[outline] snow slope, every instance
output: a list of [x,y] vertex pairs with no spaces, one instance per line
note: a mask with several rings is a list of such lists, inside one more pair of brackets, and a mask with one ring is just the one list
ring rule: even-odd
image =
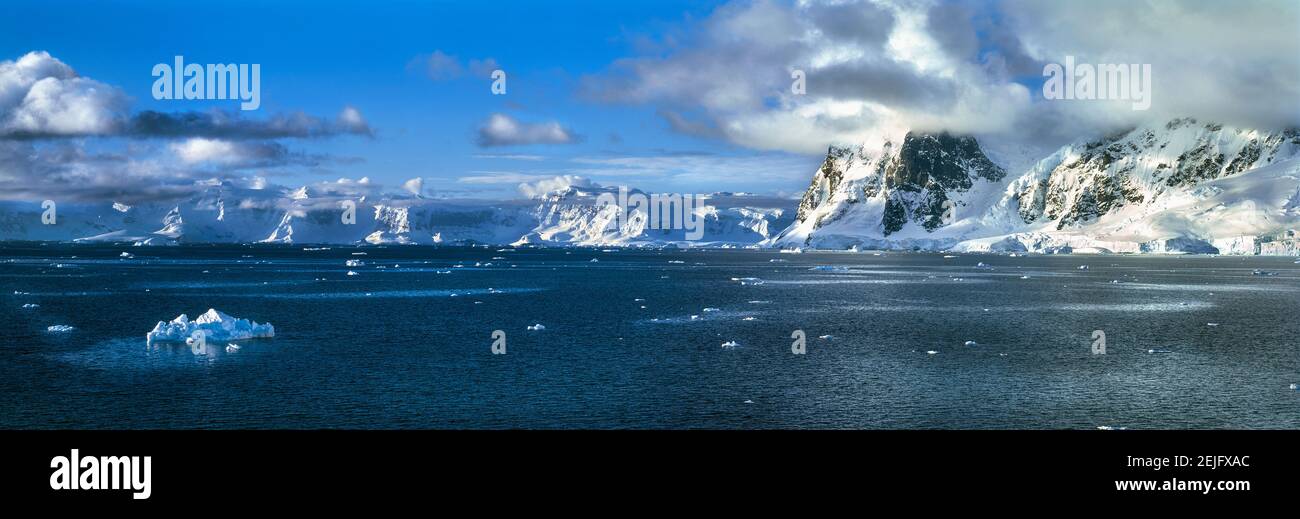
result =
[[[1300,190],[1300,130],[1268,132],[1179,119],[1065,146],[1017,175],[1001,177],[980,166],[988,158],[980,148],[961,145],[941,134],[892,136],[852,151],[833,147],[803,199],[796,223],[765,245],[828,248],[858,247],[892,249],[1065,252],[1180,252],[1254,254],[1296,254],[1297,203]],[[888,205],[902,199],[907,219],[891,226]],[[936,198],[953,202],[950,219],[938,218]],[[936,181],[934,172],[945,168],[949,177],[964,169],[962,182]],[[909,160],[910,155],[926,153],[940,157],[929,162]],[[936,138],[948,145],[927,147],[915,145]]]
[[[567,186],[526,199],[497,201],[483,200],[433,200],[402,192],[374,198],[316,191],[307,187],[250,189],[228,181],[211,183],[187,200],[163,204],[58,204],[56,225],[42,225],[40,203],[0,202],[0,240],[129,242],[138,245],[164,245],[180,243],[405,244],[500,244],[527,243],[549,245],[655,245],[712,246],[753,245],[792,223],[794,200],[727,193],[710,194],[701,212],[705,231],[700,241],[686,241],[684,230],[663,231],[645,228],[644,219],[620,229],[608,225],[619,208],[598,206],[596,197],[602,192],[617,192],[617,188]],[[343,223],[344,201],[356,203],[355,223]]]

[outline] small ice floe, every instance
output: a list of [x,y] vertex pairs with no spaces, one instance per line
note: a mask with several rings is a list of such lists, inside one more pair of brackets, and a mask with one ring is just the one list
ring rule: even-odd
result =
[[545,326],[539,323],[538,324],[530,325],[526,327],[528,331],[541,331],[545,330]]
[[360,274],[358,272],[349,270],[346,274],[348,276],[356,276]]
[[761,279],[753,277],[734,277],[730,280],[739,282],[743,286],[752,286],[761,285],[765,282]]
[[1266,271],[1257,269],[1257,270],[1252,271],[1252,275],[1257,276],[1275,276],[1279,273],[1272,271]]
[[32,309],[39,308],[40,304],[29,303],[27,304],[23,304],[21,308],[26,309]]
[[951,259],[956,258],[959,256],[951,255],[944,255],[943,258],[946,259]]
[[929,350],[925,352],[929,355],[935,355],[939,353],[939,351],[933,350]]
[[769,262],[774,263],[783,263],[788,262],[787,260],[783,259],[770,259]]
[[789,249],[781,249],[778,253],[793,254],[800,254],[804,251],[800,248],[796,247]]
[[453,272],[450,270],[436,270],[435,273],[438,274],[450,274]]
[[950,278],[954,281],[961,282],[959,281],[964,281],[964,278],[958,277],[952,277],[954,278]]
[[669,260],[668,263],[671,264],[683,264],[686,263],[682,260]]
[[1149,354],[1158,354],[1173,353],[1173,351],[1172,350],[1162,349],[1148,349],[1147,352]]
[[729,341],[722,343],[721,348],[728,350],[736,348],[739,344],[735,341]]
[[828,334],[826,335],[822,335],[818,337],[821,340],[833,340],[835,337],[832,335]]
[[1105,430],[1109,431],[1116,430],[1127,430],[1127,427],[1120,427],[1108,426],[1102,425],[1104,426],[1098,426],[1097,429],[1100,430]]
[[47,332],[54,333],[66,333],[75,330],[74,326],[66,325],[54,325],[47,327]]
[[360,260],[350,259],[345,261],[345,266],[350,267],[360,267],[364,265],[364,262]]
[[978,346],[978,343],[974,341],[969,341],[969,340],[964,342],[964,346],[970,347],[977,346]]
[[825,265],[823,266],[815,266],[809,269],[811,271],[821,271],[842,272],[846,272],[850,270],[846,267],[842,266],[835,266]]
[[752,321],[756,320],[756,318],[752,316],[748,316],[741,319],[744,321]]
[[1081,265],[1076,268],[1079,270],[1088,270],[1090,266],[1086,265]]
[[704,312],[716,312],[720,311],[720,309],[711,307],[707,307],[702,310]]
[[1113,284],[1118,284],[1121,282],[1118,280],[1111,280],[1110,283]]
[[1211,327],[1215,327],[1219,326],[1219,323],[1215,323],[1211,322],[1212,323],[1206,323],[1207,326]]
[[240,351],[240,346],[234,343],[230,343],[226,345],[225,350],[228,353],[234,353]]
[[690,315],[690,319],[693,320],[697,320],[701,317],[698,315]]
[[600,261],[596,258],[592,258],[589,262],[595,263]]
[[1290,383],[1289,389],[1293,390],[1297,390],[1298,389],[1298,385],[1296,383],[1292,383],[1291,385]]
[[236,318],[213,309],[209,310],[192,321],[184,313],[169,322],[159,321],[154,328],[146,336],[147,343],[162,342],[180,342],[189,340],[197,333],[203,333],[206,339],[216,341],[227,341],[274,337],[274,326],[269,323],[263,324],[247,319]]
[[121,258],[130,259],[135,257],[134,255],[128,252],[123,252],[118,256]]
[[29,293],[28,292],[18,291],[17,290],[13,292],[13,295],[29,295]]
[[744,401],[743,404],[753,404],[755,403],[751,400],[748,399]]
[[643,298],[635,298],[634,301],[637,302],[643,302],[646,300]]
[[982,262],[978,262],[975,268],[982,269],[991,269],[994,268],[990,265],[986,263]]

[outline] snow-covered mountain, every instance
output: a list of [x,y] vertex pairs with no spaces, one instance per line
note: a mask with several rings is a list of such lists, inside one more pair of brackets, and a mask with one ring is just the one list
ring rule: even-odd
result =
[[[119,203],[57,204],[55,225],[42,225],[40,203],[0,202],[0,240],[98,241],[129,242],[142,245],[195,243],[406,244],[520,244],[600,246],[617,245],[745,246],[764,241],[793,221],[794,200],[723,192],[707,195],[699,212],[704,231],[701,240],[687,241],[684,230],[648,229],[645,216],[634,214],[621,229],[614,222],[620,208],[597,203],[600,193],[618,193],[618,188],[566,186],[525,199],[499,201],[429,199],[407,194],[359,196],[308,188],[248,188],[229,182],[212,182],[184,201],[130,206]],[[342,216],[346,199],[356,203],[355,224],[345,224]]]
[[832,147],[800,204],[795,223],[765,245],[824,248],[857,247],[895,249],[1064,252],[1069,251],[1232,253],[1243,254],[1297,254],[1296,228],[1300,228],[1300,129],[1270,132],[1179,119],[1163,124],[1141,127],[1066,146],[1021,172],[990,158],[973,137],[915,133],[887,136],[855,148]]

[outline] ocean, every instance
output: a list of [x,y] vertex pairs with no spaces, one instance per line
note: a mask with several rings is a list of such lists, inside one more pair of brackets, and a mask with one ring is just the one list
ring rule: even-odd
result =
[[[1291,257],[1029,255],[811,252],[787,254],[769,250],[516,249],[507,247],[196,245],[174,247],[9,243],[0,245],[0,387],[0,428],[142,429],[497,428],[1137,429],[1300,428],[1300,320],[1300,268]],[[210,309],[275,326],[275,338],[215,344],[200,352],[184,344],[146,344],[145,333],[182,313],[195,317]],[[493,354],[493,344],[503,335],[505,354]]]

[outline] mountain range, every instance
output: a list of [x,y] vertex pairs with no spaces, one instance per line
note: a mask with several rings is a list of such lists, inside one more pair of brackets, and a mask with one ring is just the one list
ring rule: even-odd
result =
[[[201,184],[192,196],[178,201],[129,205],[117,202],[59,204],[54,225],[42,224],[40,202],[0,202],[0,240],[127,242],[144,246],[184,243],[403,244],[530,244],[552,246],[692,246],[1034,252],[1300,254],[1300,130],[1263,131],[1183,118],[1076,141],[1043,158],[1010,158],[983,148],[976,137],[939,132],[902,131],[853,146],[832,146],[799,200],[739,193],[716,193],[704,196],[702,241],[686,241],[686,231],[650,229],[643,218],[616,219],[618,208],[597,203],[599,195],[618,190],[589,183],[569,183],[524,199],[502,201],[434,199],[407,193],[380,193],[361,184],[290,188],[215,180]],[[341,215],[344,201],[356,203],[355,223],[345,223]]]

